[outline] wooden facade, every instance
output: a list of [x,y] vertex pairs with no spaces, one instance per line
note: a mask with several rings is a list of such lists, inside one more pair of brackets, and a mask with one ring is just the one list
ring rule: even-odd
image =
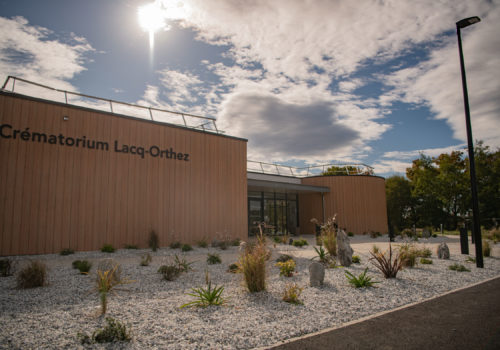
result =
[[189,243],[225,236],[243,239],[247,237],[247,213],[246,140],[143,120],[1,92],[0,97],[0,220],[0,255],[54,253],[66,248],[83,251],[100,249],[104,244],[112,244],[116,249],[131,244],[146,248],[149,233],[152,229],[159,235],[160,245],[165,246],[174,241]]
[[302,179],[302,184],[330,187],[330,192],[324,194],[324,218],[323,213],[321,193],[299,194],[299,217],[301,229],[301,233],[315,233],[315,226],[309,221],[313,218],[323,221],[336,214],[337,222],[340,228],[344,228],[348,231],[358,234],[367,233],[371,231],[384,234],[388,232],[385,186],[384,178],[373,176],[323,176],[311,177]]

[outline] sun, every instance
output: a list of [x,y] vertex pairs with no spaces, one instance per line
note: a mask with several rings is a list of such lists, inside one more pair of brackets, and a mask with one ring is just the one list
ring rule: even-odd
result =
[[150,4],[142,6],[138,8],[138,18],[141,28],[149,33],[150,46],[151,50],[154,46],[154,35],[158,30],[163,29],[168,29],[165,22],[165,17],[163,11],[160,7],[157,2],[155,2]]

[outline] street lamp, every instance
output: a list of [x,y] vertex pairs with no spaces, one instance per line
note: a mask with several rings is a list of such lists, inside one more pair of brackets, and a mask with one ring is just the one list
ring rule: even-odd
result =
[[479,217],[479,211],[477,193],[473,142],[471,125],[468,96],[465,71],[460,29],[476,23],[480,21],[479,17],[476,16],[463,19],[457,22],[456,22],[459,50],[461,70],[465,112],[469,159],[470,173],[472,200],[473,222],[473,234],[475,239],[476,261],[477,268],[483,268],[484,266],[483,262],[482,245],[481,233]]

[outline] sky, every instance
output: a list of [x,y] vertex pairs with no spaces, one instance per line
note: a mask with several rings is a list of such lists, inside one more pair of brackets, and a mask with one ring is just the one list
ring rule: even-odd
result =
[[[0,0],[0,81],[11,75],[57,88],[120,101],[216,118],[218,127],[230,135],[248,139],[248,159],[297,166],[334,163],[363,163],[374,167],[375,173],[382,176],[401,175],[421,153],[432,156],[457,150],[466,150],[466,133],[457,39],[455,22],[466,17],[479,16],[482,21],[462,30],[462,36],[474,138],[495,149],[500,145],[500,0],[355,0],[173,0],[169,1],[135,0]],[[154,18],[148,16],[145,23],[161,25],[153,36],[140,24],[138,8],[155,5]]]

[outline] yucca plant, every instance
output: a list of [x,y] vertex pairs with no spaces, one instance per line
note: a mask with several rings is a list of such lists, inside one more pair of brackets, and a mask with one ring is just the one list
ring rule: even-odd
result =
[[345,275],[347,278],[350,284],[354,286],[356,288],[373,287],[375,283],[380,283],[377,281],[372,281],[372,277],[366,275],[368,268],[367,268],[357,277],[350,272],[349,271],[345,271]]
[[370,252],[371,255],[370,262],[376,267],[383,273],[385,278],[395,278],[398,272],[402,269],[403,265],[398,252],[393,259],[392,248],[389,244],[389,256],[386,256],[386,253],[382,253],[378,252],[379,253]]
[[101,305],[101,314],[105,314],[107,310],[107,298],[109,292],[115,292],[116,286],[126,284],[133,282],[133,281],[122,279],[124,278],[117,279],[114,275],[120,265],[116,264],[112,269],[103,271],[103,270],[98,269],[97,272],[96,284],[94,290],[99,294]]
[[320,263],[327,264],[329,261],[329,254],[322,246],[318,247],[320,248],[314,247],[314,249],[317,255],[310,260],[319,259]]
[[211,281],[208,281],[207,288],[200,287],[198,288],[191,288],[192,293],[186,293],[196,299],[188,303],[182,305],[181,308],[188,307],[196,306],[201,307],[207,307],[211,305],[216,305],[216,306],[225,304],[226,300],[222,296],[224,289],[223,285],[219,287],[215,286],[212,288]]

